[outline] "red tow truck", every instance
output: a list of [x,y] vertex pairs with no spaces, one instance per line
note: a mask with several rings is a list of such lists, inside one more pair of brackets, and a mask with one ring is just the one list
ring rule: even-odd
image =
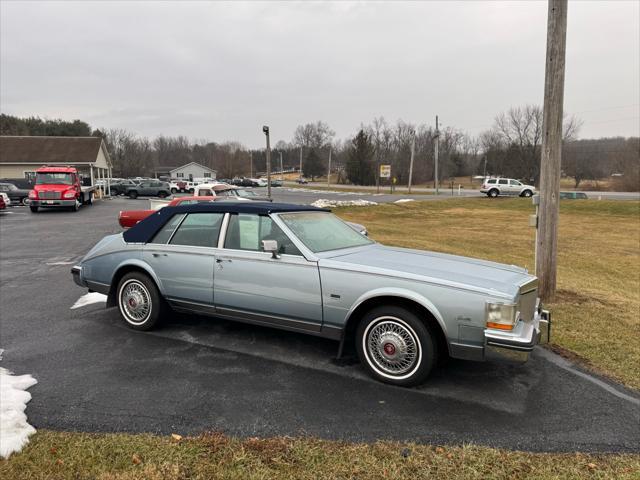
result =
[[40,208],[69,208],[73,211],[77,211],[81,205],[91,205],[93,201],[93,197],[97,186],[83,186],[81,180],[80,176],[76,168],[63,166],[44,166],[36,170],[36,175],[34,188],[29,192],[30,208],[31,212],[37,213]]

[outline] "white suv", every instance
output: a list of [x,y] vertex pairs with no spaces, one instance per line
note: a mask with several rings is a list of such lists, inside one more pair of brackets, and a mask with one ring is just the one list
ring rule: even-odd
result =
[[526,197],[531,197],[535,192],[535,187],[533,186],[524,184],[518,180],[505,178],[495,178],[493,179],[486,179],[481,187],[480,192],[485,194],[490,197],[497,197],[500,195],[506,195]]

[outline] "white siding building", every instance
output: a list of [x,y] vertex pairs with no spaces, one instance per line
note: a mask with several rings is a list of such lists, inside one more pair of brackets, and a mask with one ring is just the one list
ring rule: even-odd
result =
[[195,162],[191,162],[189,163],[171,170],[169,172],[171,179],[190,181],[197,179],[216,180],[216,171]]

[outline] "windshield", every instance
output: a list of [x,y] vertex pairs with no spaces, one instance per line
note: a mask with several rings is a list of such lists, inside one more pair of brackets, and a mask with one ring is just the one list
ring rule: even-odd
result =
[[278,215],[293,232],[312,252],[316,253],[365,245],[375,243],[356,231],[334,215],[328,212],[297,212]]
[[235,194],[240,197],[245,197],[256,196],[255,192],[244,190],[234,190]]
[[44,172],[42,173],[36,173],[36,184],[59,184],[72,185],[74,182],[73,174],[67,173]]

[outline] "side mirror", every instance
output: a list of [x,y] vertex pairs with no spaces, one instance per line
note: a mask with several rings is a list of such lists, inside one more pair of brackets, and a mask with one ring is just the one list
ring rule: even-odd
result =
[[263,240],[262,243],[263,249],[265,252],[269,252],[272,254],[272,258],[275,259],[279,259],[280,257],[278,254],[278,242],[275,240]]

